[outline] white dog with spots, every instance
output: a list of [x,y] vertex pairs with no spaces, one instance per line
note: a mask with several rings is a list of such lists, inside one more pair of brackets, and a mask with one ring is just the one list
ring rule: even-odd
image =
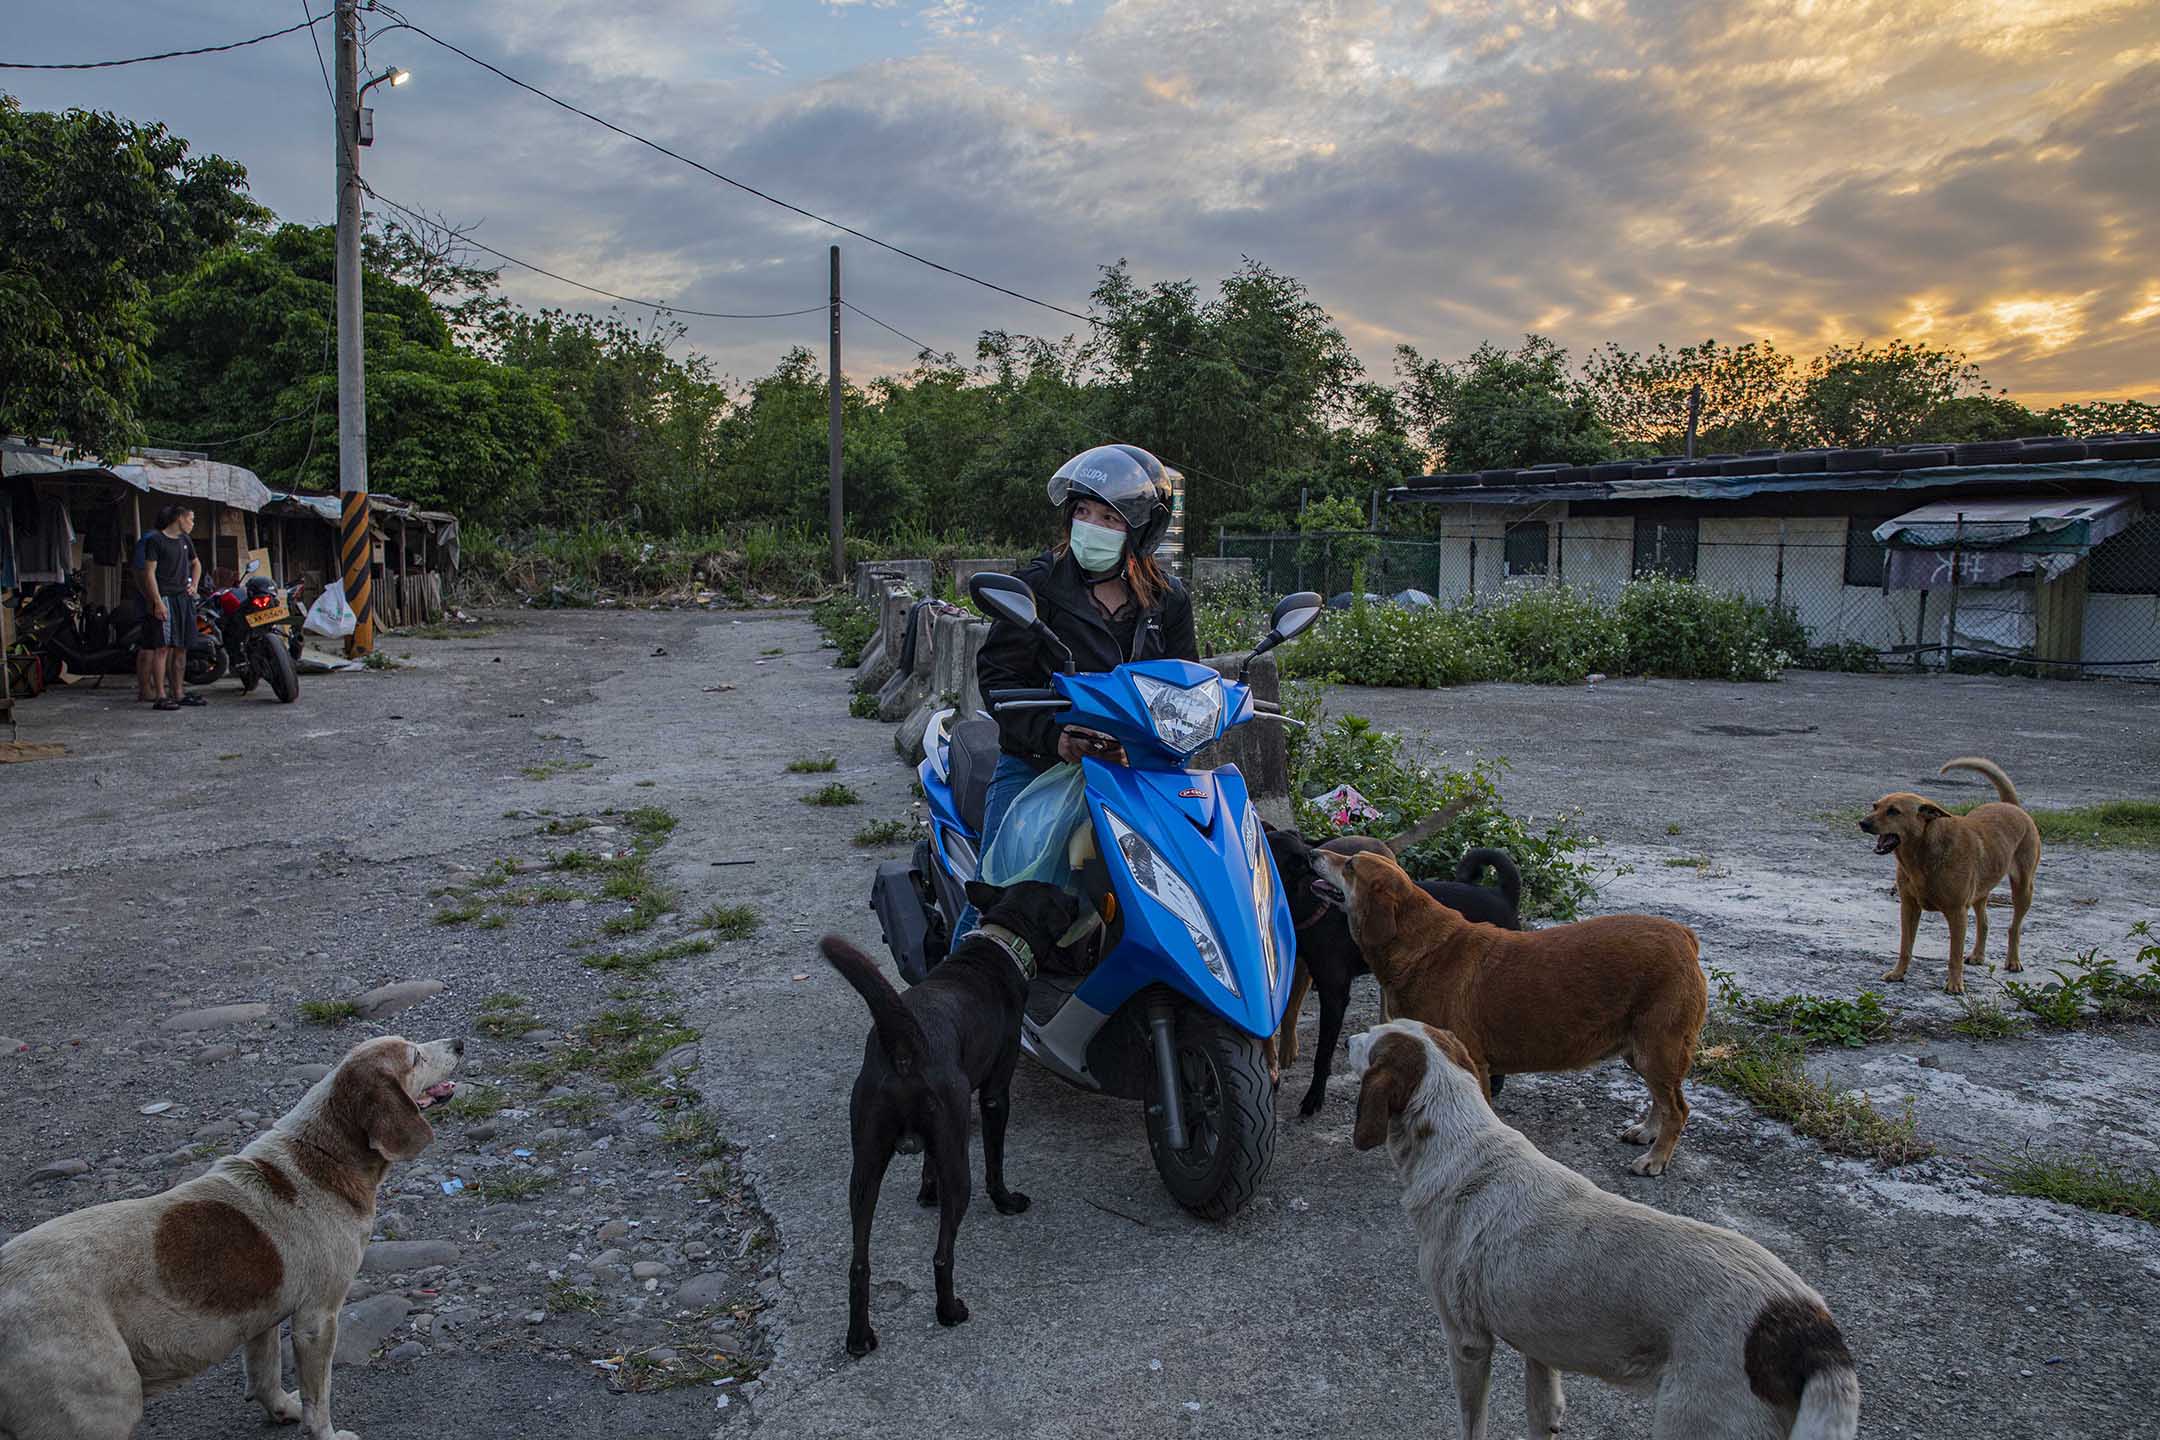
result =
[[1464,1046],[1450,1032],[1399,1019],[1351,1040],[1352,1069],[1362,1077],[1353,1143],[1362,1151],[1385,1143],[1405,1186],[1402,1202],[1419,1240],[1421,1269],[1446,1331],[1464,1440],[1487,1437],[1486,1400],[1494,1343],[1503,1340],[1524,1356],[1530,1434],[1538,1440],[1559,1433],[1566,1408],[1559,1373],[1578,1372],[1655,1394],[1654,1440],[1844,1440],[1857,1434],[1859,1386],[1847,1348],[1821,1296],[1760,1245],[1734,1232],[1662,1212],[1609,1193],[1548,1157],[1492,1113]]
[[[417,1157],[434,1135],[420,1110],[451,1093],[464,1041],[447,1039],[422,1044],[383,1036],[358,1045],[269,1132],[202,1175],[154,1197],[108,1203],[54,1218],[0,1247],[0,1440],[127,1440],[142,1417],[144,1396],[173,1388],[242,1348],[248,1396],[276,1422],[302,1422],[308,1440],[354,1440],[330,1420],[330,1371],[340,1310],[372,1230],[377,1189],[391,1162]],[[278,1326],[291,1318],[300,1394],[283,1390]]]

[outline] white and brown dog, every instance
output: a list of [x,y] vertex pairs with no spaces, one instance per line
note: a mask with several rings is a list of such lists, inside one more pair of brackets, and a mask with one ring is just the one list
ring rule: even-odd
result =
[[[377,1189],[391,1163],[418,1156],[434,1135],[421,1109],[449,1095],[465,1042],[381,1037],[358,1045],[269,1132],[199,1176],[157,1196],[102,1204],[55,1218],[0,1246],[0,1440],[126,1440],[142,1417],[144,1396],[180,1385],[240,1348],[248,1394],[276,1422],[300,1421],[309,1440],[353,1440],[330,1421],[330,1373],[339,1313],[372,1229]],[[283,1390],[278,1326],[290,1317],[300,1382],[298,1396]]]
[[1859,1386],[1849,1353],[1822,1297],[1763,1247],[1739,1234],[1613,1196],[1549,1157],[1492,1114],[1468,1053],[1450,1032],[1399,1019],[1352,1039],[1351,1062],[1362,1078],[1353,1143],[1362,1151],[1385,1143],[1405,1185],[1403,1204],[1419,1240],[1421,1269],[1445,1328],[1465,1440],[1486,1440],[1486,1392],[1495,1340],[1512,1345],[1525,1358],[1530,1435],[1541,1440],[1559,1432],[1566,1409],[1559,1373],[1576,1372],[1655,1394],[1654,1440],[1842,1440],[1857,1433]]

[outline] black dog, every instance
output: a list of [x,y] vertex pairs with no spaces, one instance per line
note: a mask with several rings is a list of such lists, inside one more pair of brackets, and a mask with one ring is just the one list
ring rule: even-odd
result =
[[[1286,1067],[1296,1056],[1296,1024],[1308,986],[1319,990],[1320,1020],[1312,1081],[1300,1106],[1300,1118],[1309,1118],[1321,1107],[1353,980],[1369,971],[1350,933],[1346,915],[1312,888],[1316,877],[1311,858],[1314,848],[1349,853],[1366,850],[1392,855],[1395,847],[1386,842],[1356,836],[1340,837],[1316,846],[1297,831],[1268,828],[1267,838],[1297,928],[1297,969],[1277,1043],[1279,1064]],[[1519,931],[1520,873],[1509,855],[1497,849],[1479,848],[1466,852],[1457,863],[1455,881],[1426,881],[1419,888],[1470,920]],[[1475,882],[1488,865],[1499,875],[1498,890]],[[1504,1077],[1492,1075],[1492,1092],[1497,1095]]]
[[868,1319],[870,1231],[884,1175],[894,1153],[926,1151],[918,1203],[940,1207],[940,1227],[934,1259],[938,1320],[949,1327],[969,1319],[967,1307],[953,1292],[954,1240],[970,1196],[967,1107],[970,1091],[979,1094],[987,1191],[1000,1214],[1020,1214],[1030,1201],[1005,1185],[1003,1165],[1010,1082],[1017,1061],[1025,999],[1039,959],[1077,940],[1101,921],[1075,897],[1055,886],[1027,881],[1005,889],[970,881],[967,895],[983,917],[981,929],[967,937],[923,981],[902,995],[892,987],[871,957],[832,934],[821,941],[822,953],[869,1004],[874,1026],[852,1094],[850,1112],[853,1152],[850,1198],[853,1234],[847,1351],[860,1357],[879,1343]]

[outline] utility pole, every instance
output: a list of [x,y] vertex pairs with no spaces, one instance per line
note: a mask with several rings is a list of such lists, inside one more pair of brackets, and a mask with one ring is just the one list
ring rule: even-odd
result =
[[1684,459],[1694,460],[1701,405],[1703,394],[1701,385],[1697,383],[1691,386],[1688,398],[1687,422],[1684,452]]
[[373,648],[373,613],[371,590],[372,547],[368,492],[363,353],[362,279],[360,266],[362,211],[359,168],[360,127],[357,0],[337,0],[335,26],[337,187],[335,289],[337,319],[340,523],[339,550],[344,593],[355,616],[355,628],[345,647],[347,656],[365,655]]
[[844,585],[847,580],[843,533],[842,453],[843,397],[841,366],[841,248],[836,244],[830,247],[829,422],[829,469],[828,522],[833,572],[836,583]]

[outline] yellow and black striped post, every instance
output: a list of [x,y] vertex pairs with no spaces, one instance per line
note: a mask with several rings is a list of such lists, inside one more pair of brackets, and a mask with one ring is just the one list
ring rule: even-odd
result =
[[340,553],[342,578],[346,599],[355,616],[355,628],[345,647],[347,657],[366,655],[373,647],[372,594],[372,546],[369,499],[366,491],[346,491],[341,494]]

